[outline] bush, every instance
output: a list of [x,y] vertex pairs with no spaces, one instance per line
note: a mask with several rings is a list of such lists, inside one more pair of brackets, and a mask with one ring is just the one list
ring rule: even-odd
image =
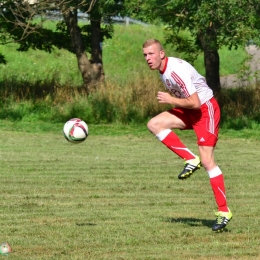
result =
[[219,98],[219,101],[222,113],[221,120],[221,126],[225,128],[239,129],[246,128],[252,128],[252,125],[255,125],[255,123],[260,124],[260,108],[259,104],[260,100],[260,87],[255,88],[251,87],[238,87],[240,88],[223,89]]
[[[9,83],[5,81],[5,87],[0,87],[0,119],[9,119],[15,121],[19,120],[29,122],[34,122],[38,120],[50,122],[61,123],[65,122],[69,119],[75,117],[81,118],[87,122],[94,124],[119,122],[124,124],[145,123],[152,117],[161,112],[169,108],[170,106],[159,104],[156,98],[157,91],[163,89],[160,80],[148,73],[146,77],[141,74],[133,80],[126,86],[117,85],[107,82],[96,91],[88,96],[83,88],[79,87],[71,87],[67,85],[57,85],[53,79],[48,82],[32,84],[26,84],[12,80],[11,84],[15,84],[15,88],[8,88]],[[256,128],[256,124],[260,124],[260,88],[241,87],[232,89],[222,89],[222,92],[218,99],[222,110],[221,125],[222,128],[242,129],[243,128]]]

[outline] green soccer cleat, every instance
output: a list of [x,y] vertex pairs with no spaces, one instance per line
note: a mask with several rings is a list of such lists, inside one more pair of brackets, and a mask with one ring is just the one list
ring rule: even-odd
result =
[[224,229],[228,223],[232,218],[232,213],[229,209],[229,212],[225,212],[219,211],[215,213],[216,217],[216,220],[212,227],[212,230],[216,232],[220,232],[224,230]]
[[191,160],[185,161],[185,165],[183,170],[178,176],[178,178],[183,180],[184,179],[185,179],[189,178],[198,168],[199,170],[202,165],[201,162],[198,156],[196,156],[196,158]]

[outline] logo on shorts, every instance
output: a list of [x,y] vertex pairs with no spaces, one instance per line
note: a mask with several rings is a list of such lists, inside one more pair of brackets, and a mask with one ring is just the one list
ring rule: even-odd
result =
[[205,142],[205,138],[204,140],[203,136],[200,140],[200,142]]

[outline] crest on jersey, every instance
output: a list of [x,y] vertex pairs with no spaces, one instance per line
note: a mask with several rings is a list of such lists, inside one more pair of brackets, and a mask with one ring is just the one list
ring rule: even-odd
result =
[[171,85],[171,84],[169,80],[167,78],[166,80],[166,84],[169,88]]

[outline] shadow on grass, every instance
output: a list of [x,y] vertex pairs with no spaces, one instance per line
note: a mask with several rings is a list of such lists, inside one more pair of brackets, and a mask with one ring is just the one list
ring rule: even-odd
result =
[[214,221],[210,220],[203,219],[191,218],[164,218],[163,220],[164,222],[177,223],[181,223],[186,224],[192,226],[203,226],[212,227]]
[[92,223],[76,223],[77,226],[95,226],[98,224]]
[[[163,218],[164,223],[165,222],[176,223],[181,223],[186,224],[193,227],[205,226],[211,229],[214,222],[214,220],[199,219],[195,218]],[[230,232],[232,231],[225,228],[222,232]]]

